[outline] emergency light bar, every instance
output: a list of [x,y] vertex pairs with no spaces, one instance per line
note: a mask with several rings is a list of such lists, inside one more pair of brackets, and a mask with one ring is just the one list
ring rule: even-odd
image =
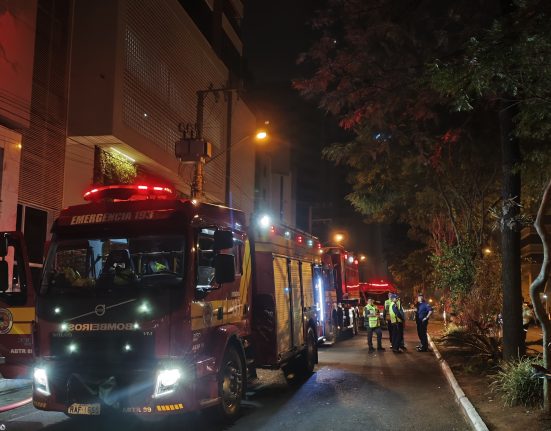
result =
[[167,197],[175,194],[171,188],[164,186],[138,185],[110,185],[106,186],[95,187],[84,193],[83,198],[88,201],[104,199],[111,199],[128,200],[134,196],[144,196],[148,198],[163,197]]

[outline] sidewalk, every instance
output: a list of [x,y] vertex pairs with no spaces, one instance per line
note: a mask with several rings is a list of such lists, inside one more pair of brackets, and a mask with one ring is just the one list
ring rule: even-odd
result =
[[0,378],[0,396],[9,393],[20,390],[26,388],[30,388],[32,385],[32,380],[28,379],[8,379]]
[[[430,320],[429,333],[436,344],[441,354],[448,363],[458,383],[490,430],[495,431],[523,430],[538,431],[551,429],[551,423],[542,416],[542,411],[536,407],[515,406],[511,407],[505,406],[499,395],[490,390],[492,369],[481,370],[470,365],[470,355],[460,354],[458,350],[439,342],[444,327],[443,322]],[[540,328],[530,328],[527,338],[528,342],[537,343],[528,346],[536,350],[541,342]]]
[[526,343],[527,353],[537,353],[541,354],[543,350],[543,338],[542,329],[537,326],[530,326],[527,333]]

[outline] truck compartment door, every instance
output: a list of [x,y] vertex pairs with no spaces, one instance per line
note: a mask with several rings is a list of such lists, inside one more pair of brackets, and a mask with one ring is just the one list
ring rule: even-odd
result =
[[302,295],[300,269],[300,265],[298,260],[291,259],[289,268],[290,274],[291,293],[292,319],[293,343],[295,347],[301,347],[304,343],[303,316],[303,309],[304,305]]
[[283,257],[274,256],[273,261],[274,284],[275,292],[276,320],[277,351],[279,354],[287,352],[291,349],[292,345],[291,336],[291,319],[290,296],[290,292],[288,280],[287,259]]
[[33,361],[32,339],[33,323],[35,318],[34,301],[35,296],[28,261],[25,240],[20,232],[0,232],[0,372],[5,379],[28,376],[28,367]]

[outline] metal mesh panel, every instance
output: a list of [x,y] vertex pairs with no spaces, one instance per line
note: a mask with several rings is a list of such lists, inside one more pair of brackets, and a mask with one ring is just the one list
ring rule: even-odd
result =
[[277,319],[276,326],[278,353],[288,352],[291,347],[290,328],[290,301],[288,285],[287,270],[287,259],[280,257],[274,257],[273,261],[275,294],[276,312]]
[[291,272],[291,289],[293,297],[293,311],[292,309],[294,344],[295,346],[303,344],[303,320],[301,288],[299,274],[299,261],[295,260],[291,260],[290,270]]
[[304,307],[312,307],[315,302],[314,295],[314,290],[312,276],[312,265],[307,262],[302,262],[302,271],[303,291]]
[[[172,155],[174,143],[180,136],[177,127],[178,123],[196,123],[196,91],[206,89],[211,85],[222,88],[228,80],[228,71],[218,59],[210,46],[178,3],[173,0],[126,0],[124,4],[124,47],[123,122],[155,144],[158,148]],[[221,155],[205,166],[204,191],[211,200],[222,202],[224,197],[225,175],[226,122],[227,102],[222,95],[208,94],[204,102],[203,123],[203,136],[213,144],[213,156]],[[231,184],[232,205],[248,212],[252,211],[254,202],[254,145],[251,139],[232,148]],[[244,101],[234,98],[232,129],[232,145],[253,133],[256,121]],[[185,166],[179,170],[184,181],[191,181],[191,167]]]
[[30,128],[23,131],[19,195],[19,202],[36,207],[49,210],[59,210],[62,205],[65,148],[68,69],[67,62],[69,27],[69,18],[70,4],[40,2],[37,17],[37,33],[35,45],[35,55]]
[[[192,21],[175,1],[132,0],[125,2],[125,17],[124,38],[125,52],[123,96],[123,120],[125,124],[139,133],[167,153],[173,154],[174,144],[181,136],[178,130],[178,123],[196,123],[196,91],[208,88],[210,84],[220,87],[227,81],[227,70],[216,63],[213,53],[198,31],[191,31]],[[212,94],[205,99],[203,136],[213,144],[214,155],[221,151],[225,129],[226,103],[222,96],[217,101]],[[223,201],[224,173],[224,157],[220,158],[206,166],[205,191]],[[185,176],[190,169],[185,169]]]

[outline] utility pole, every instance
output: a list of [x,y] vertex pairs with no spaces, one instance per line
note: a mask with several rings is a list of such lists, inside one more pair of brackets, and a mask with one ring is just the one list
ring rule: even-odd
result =
[[211,157],[212,153],[210,143],[206,142],[203,137],[204,117],[204,102],[208,94],[214,94],[216,102],[218,101],[219,93],[223,94],[227,103],[227,126],[225,144],[226,159],[225,168],[225,204],[229,206],[231,198],[231,157],[232,135],[233,97],[233,92],[239,90],[236,88],[213,88],[212,84],[207,90],[197,90],[196,116],[195,133],[191,133],[191,138],[184,132],[184,137],[176,143],[175,149],[176,157],[185,162],[194,162],[194,173],[191,188],[191,195],[192,199],[201,198],[203,194],[204,174],[204,167],[206,163],[206,159]]
[[[205,157],[201,157],[196,163],[195,162],[193,179],[191,187],[191,198],[195,199],[202,196],[203,192],[204,171]],[[202,140],[203,126],[203,118],[205,91],[197,91],[196,118],[196,135],[197,139]]]

